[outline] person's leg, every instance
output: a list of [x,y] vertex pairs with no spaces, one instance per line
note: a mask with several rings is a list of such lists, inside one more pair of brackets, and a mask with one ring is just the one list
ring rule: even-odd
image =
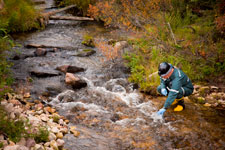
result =
[[174,111],[183,111],[181,110],[185,109],[184,98],[183,100],[185,93],[185,89],[182,87],[179,91],[179,92],[176,99],[174,101],[173,105],[177,104],[176,105],[176,108],[175,106]]

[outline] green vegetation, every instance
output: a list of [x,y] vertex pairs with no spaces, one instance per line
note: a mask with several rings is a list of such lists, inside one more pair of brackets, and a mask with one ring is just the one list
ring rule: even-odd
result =
[[48,141],[49,132],[46,127],[39,127],[38,133],[34,134],[34,138],[37,143],[46,142]]
[[[127,64],[131,69],[131,75],[129,79],[132,82],[138,83],[142,91],[151,91],[155,86],[159,84],[159,78],[156,74],[150,78],[147,76],[157,71],[158,64],[161,62],[166,61],[181,69],[195,82],[202,82],[216,79],[224,77],[225,69],[225,61],[224,50],[225,40],[222,34],[224,34],[222,30],[217,28],[215,22],[215,14],[219,15],[217,10],[220,3],[216,4],[212,1],[206,1],[202,2],[197,0],[194,2],[189,2],[178,1],[180,5],[174,3],[172,6],[173,9],[158,16],[157,15],[158,27],[153,24],[145,25],[146,32],[142,38],[135,39],[130,41],[134,48],[133,52],[125,55],[125,59],[127,60]],[[171,31],[175,35],[175,40],[172,36]],[[194,9],[199,9],[197,14]],[[212,3],[214,3],[214,7],[210,7]],[[178,2],[174,0],[173,2]],[[223,78],[222,82],[224,82]]]
[[64,6],[71,5],[73,4],[77,6],[76,8],[78,9],[76,12],[76,14],[79,14],[85,16],[89,13],[88,12],[89,4],[95,4],[96,2],[96,0],[56,0],[56,4],[59,6]]
[[38,12],[35,10],[31,1],[32,0],[8,0],[3,2],[5,2],[4,8],[1,10],[0,11],[0,29],[4,29],[8,32],[22,32],[26,31],[31,30],[34,28],[39,28],[39,24],[37,21],[37,19],[39,16]]
[[30,137],[34,138],[37,143],[49,141],[48,140],[49,131],[44,127],[39,127],[37,132],[33,133],[31,132],[32,130],[32,126],[28,123],[28,119],[27,121],[22,120],[18,118],[14,119],[10,119],[3,107],[0,107],[0,132],[7,136],[11,141],[16,142],[21,141],[19,140],[23,137],[27,138]]
[[5,108],[0,107],[0,131],[8,136],[9,139],[14,142],[18,142],[21,138],[22,137],[26,135],[27,134],[25,128],[25,123],[23,121],[19,120],[15,120],[9,119],[9,118],[6,113],[4,109]]
[[[40,27],[37,19],[39,16],[38,12],[34,8],[31,0],[4,0],[4,7],[0,11],[0,101],[6,93],[11,91],[10,85],[13,83],[13,79],[11,75],[10,69],[11,65],[7,60],[7,53],[11,50],[14,45],[13,41],[10,37],[9,33],[18,32],[23,32],[38,28]],[[0,107],[0,132],[7,136],[10,140],[14,142],[18,142],[22,137],[34,137],[37,142],[41,141],[45,141],[48,136],[48,132],[44,129],[40,129],[40,132],[36,133],[31,133],[30,126],[27,121],[20,120],[19,118],[14,119],[10,119],[8,115],[5,111],[4,108]],[[0,143],[0,147],[3,145]]]
[[84,35],[83,39],[82,44],[89,47],[95,47],[94,41],[93,37],[88,35]]
[[34,8],[31,0],[5,0],[3,9],[0,10],[0,99],[1,99],[3,95],[11,90],[9,86],[11,85],[13,81],[12,77],[10,73],[10,68],[11,64],[6,60],[7,51],[11,50],[11,49],[14,45],[13,39],[12,41],[8,33],[17,32],[23,32],[34,29],[35,28],[39,28],[39,24],[37,20],[37,19],[39,15],[35,9]]

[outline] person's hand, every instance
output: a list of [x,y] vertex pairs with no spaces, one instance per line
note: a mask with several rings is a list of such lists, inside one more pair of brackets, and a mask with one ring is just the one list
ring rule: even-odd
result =
[[164,87],[162,90],[161,88],[161,93],[165,96],[167,96],[167,91]]
[[157,113],[159,116],[163,116],[165,111],[167,110],[165,108],[161,108]]

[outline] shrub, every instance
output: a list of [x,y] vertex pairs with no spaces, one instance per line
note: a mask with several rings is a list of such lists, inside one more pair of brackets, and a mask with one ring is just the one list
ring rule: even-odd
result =
[[13,120],[8,117],[6,112],[5,112],[4,108],[0,107],[0,131],[6,135],[7,135],[7,136],[11,141],[16,142],[17,142],[23,137],[27,134],[25,128],[25,123],[21,120]]
[[49,132],[46,127],[39,127],[38,132],[39,133],[34,134],[34,138],[37,143],[46,142],[48,141]]
[[38,28],[40,27],[38,21],[37,23],[37,19],[39,15],[38,13],[33,6],[31,0],[9,0],[5,1],[5,6],[3,10],[1,11],[0,12],[0,28],[4,28],[7,29],[8,32],[18,32],[22,31],[22,32],[30,30],[34,28]]

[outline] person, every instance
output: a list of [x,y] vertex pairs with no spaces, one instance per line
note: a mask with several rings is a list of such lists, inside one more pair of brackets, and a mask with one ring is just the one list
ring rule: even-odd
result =
[[185,106],[183,98],[192,94],[194,89],[194,88],[191,81],[187,75],[181,70],[177,68],[166,62],[162,62],[159,66],[158,69],[158,73],[160,77],[160,84],[157,89],[158,92],[165,96],[168,96],[164,104],[163,108],[160,109],[157,113],[158,115],[163,116],[166,110],[172,105],[176,105],[174,109],[174,111],[181,111],[186,108],[185,107]]

